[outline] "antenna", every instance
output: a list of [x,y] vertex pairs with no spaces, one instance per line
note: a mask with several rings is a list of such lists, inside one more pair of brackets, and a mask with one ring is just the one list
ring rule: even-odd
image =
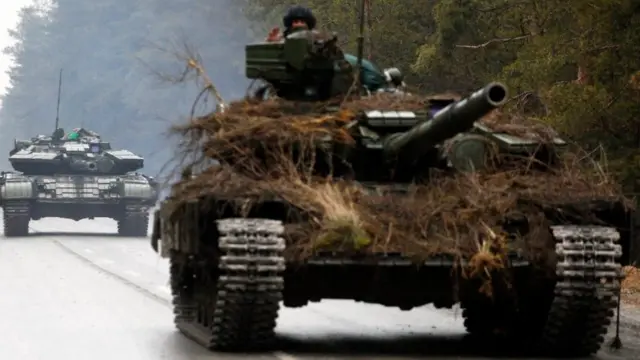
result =
[[63,70],[61,67],[59,74],[58,94],[57,95],[57,108],[56,113],[55,126],[54,131],[58,130],[59,124],[59,114],[60,106],[61,96],[62,76]]
[[359,25],[359,35],[357,39],[357,65],[356,67],[358,79],[357,77],[358,90],[360,87],[363,83],[362,65],[364,53],[364,40],[365,18],[365,5],[367,0],[360,0],[359,9],[360,22]]

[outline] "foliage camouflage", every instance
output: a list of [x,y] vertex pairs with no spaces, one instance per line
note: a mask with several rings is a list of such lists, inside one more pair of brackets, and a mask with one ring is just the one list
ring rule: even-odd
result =
[[[525,1],[488,0],[474,1],[437,0],[433,1],[408,0],[401,2],[386,0],[369,1],[371,24],[367,34],[366,53],[383,66],[397,65],[407,73],[408,83],[417,84],[431,92],[447,90],[464,92],[472,90],[476,84],[499,79],[507,84],[513,92],[512,106],[528,111],[561,131],[562,135],[593,150],[602,145],[607,153],[609,166],[624,182],[627,193],[639,191],[635,179],[640,173],[640,90],[635,75],[640,71],[640,34],[636,30],[640,23],[640,3],[630,0],[561,1],[557,0]],[[347,51],[354,51],[357,29],[355,1],[335,0],[328,1],[308,0],[299,2],[314,8],[319,26],[339,30]],[[248,10],[250,16],[260,5],[268,9],[269,26],[279,25],[282,8],[293,2],[284,0],[256,0]]]

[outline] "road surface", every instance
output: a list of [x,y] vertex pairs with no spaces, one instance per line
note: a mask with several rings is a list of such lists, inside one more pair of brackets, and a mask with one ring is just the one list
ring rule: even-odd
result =
[[[458,310],[437,310],[427,307],[408,312],[345,301],[323,301],[304,308],[282,310],[278,325],[279,342],[278,351],[259,355],[234,355],[210,353],[182,336],[173,328],[171,311],[167,261],[154,254],[147,239],[119,238],[115,236],[115,222],[105,219],[74,221],[59,219],[45,219],[31,223],[31,236],[23,238],[0,239],[0,359],[5,360],[100,360],[219,359],[276,360],[347,359],[442,359],[447,358],[488,359],[493,357],[490,348],[472,352],[463,338],[464,331]],[[615,353],[603,352],[597,358],[604,360],[640,358],[640,342],[636,335],[640,327],[623,326],[624,349]]]

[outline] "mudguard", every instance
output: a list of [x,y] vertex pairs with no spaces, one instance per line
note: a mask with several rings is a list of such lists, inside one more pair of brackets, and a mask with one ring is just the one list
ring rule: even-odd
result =
[[0,198],[2,201],[21,200],[29,200],[34,198],[34,187],[32,181],[27,177],[19,174],[11,173],[4,173],[1,175],[0,188]]

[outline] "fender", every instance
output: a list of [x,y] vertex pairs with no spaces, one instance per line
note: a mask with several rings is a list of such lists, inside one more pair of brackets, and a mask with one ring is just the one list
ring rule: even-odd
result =
[[34,198],[34,186],[32,182],[28,177],[17,174],[9,173],[3,173],[0,182],[0,201],[13,200],[30,200]]

